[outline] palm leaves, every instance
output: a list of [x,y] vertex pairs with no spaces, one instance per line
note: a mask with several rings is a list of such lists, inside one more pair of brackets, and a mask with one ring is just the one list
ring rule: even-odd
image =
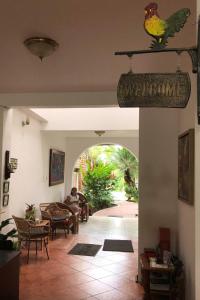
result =
[[114,158],[116,164],[120,170],[124,173],[126,173],[128,170],[129,172],[131,177],[137,178],[138,176],[138,161],[134,155],[129,152],[126,148],[121,148],[115,153]]
[[83,178],[84,193],[85,193],[90,201],[95,206],[99,206],[106,202],[105,199],[111,200],[111,190],[120,188],[120,191],[125,190],[127,195],[128,199],[138,199],[138,191],[136,183],[138,178],[138,161],[136,157],[129,151],[125,148],[118,145],[98,145],[90,148],[87,153],[87,163],[84,169],[81,166],[81,171]]
[[115,158],[115,162],[116,164],[123,174],[124,178],[125,186],[125,191],[127,195],[129,200],[133,197],[136,201],[138,198],[138,190],[136,184],[136,180],[138,177],[138,161],[135,156],[130,153],[126,148],[121,148],[116,152],[114,158]]

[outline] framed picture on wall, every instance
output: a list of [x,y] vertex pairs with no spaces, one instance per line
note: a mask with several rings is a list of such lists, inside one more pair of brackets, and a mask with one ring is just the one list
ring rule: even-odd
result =
[[49,186],[51,186],[59,184],[64,182],[64,176],[65,158],[65,152],[53,149],[50,149],[49,168]]
[[189,130],[180,135],[179,134],[178,143],[178,198],[188,204],[193,205],[194,201],[194,129],[189,129]]
[[3,193],[8,193],[9,191],[9,181],[5,181],[3,184]]
[[3,197],[3,205],[4,207],[8,205],[9,201],[9,194],[4,194]]

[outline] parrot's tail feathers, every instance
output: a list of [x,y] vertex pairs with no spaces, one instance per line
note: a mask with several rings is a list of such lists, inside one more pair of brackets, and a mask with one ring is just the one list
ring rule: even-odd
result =
[[187,8],[183,8],[175,13],[170,17],[166,20],[167,26],[167,28],[165,34],[166,37],[172,37],[174,36],[176,32],[178,32],[182,29],[191,13],[189,9]]

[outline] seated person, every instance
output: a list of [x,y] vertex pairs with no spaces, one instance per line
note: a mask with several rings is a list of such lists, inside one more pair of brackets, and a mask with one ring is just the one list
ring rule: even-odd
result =
[[79,213],[81,212],[81,208],[79,206],[79,197],[77,193],[77,188],[75,187],[74,186],[71,190],[71,194],[67,196],[67,197],[64,202],[66,204],[75,212],[79,212]]

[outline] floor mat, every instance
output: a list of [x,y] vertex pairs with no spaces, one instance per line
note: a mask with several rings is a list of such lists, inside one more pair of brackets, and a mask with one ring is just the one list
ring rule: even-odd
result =
[[134,252],[131,240],[115,240],[105,239],[104,242],[103,251],[111,251],[128,252]]
[[95,256],[102,246],[103,245],[90,244],[78,243],[67,253],[70,254],[74,255],[91,256]]

